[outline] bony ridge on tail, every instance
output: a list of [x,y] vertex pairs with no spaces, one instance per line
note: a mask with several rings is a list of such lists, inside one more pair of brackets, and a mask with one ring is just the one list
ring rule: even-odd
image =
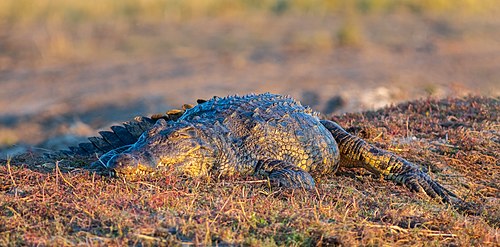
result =
[[265,177],[278,186],[311,189],[315,187],[315,178],[333,175],[339,166],[348,167],[362,167],[387,179],[404,185],[413,191],[420,192],[449,203],[460,201],[457,196],[432,179],[416,165],[390,152],[380,149],[349,133],[333,121],[319,119],[318,114],[290,97],[267,93],[240,96],[216,97],[209,100],[199,100],[196,106],[184,105],[182,110],[171,111],[164,115],[156,115],[152,118],[142,117],[121,126],[113,126],[110,131],[99,132],[103,138],[89,138],[90,142],[72,148],[68,153],[85,154],[103,154],[94,164],[103,166],[118,176],[127,178],[153,173],[166,168],[194,177],[214,175],[222,176],[239,174]]

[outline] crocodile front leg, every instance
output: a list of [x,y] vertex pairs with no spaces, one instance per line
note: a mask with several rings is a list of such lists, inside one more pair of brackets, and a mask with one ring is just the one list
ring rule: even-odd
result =
[[255,175],[262,175],[266,176],[270,179],[271,183],[280,186],[292,188],[302,188],[310,190],[315,187],[315,181],[309,173],[305,171],[301,168],[295,165],[285,161],[272,159],[266,159],[262,160],[259,160],[255,169]]
[[338,144],[341,156],[340,165],[346,167],[363,167],[376,174],[381,174],[387,179],[403,184],[411,190],[418,192],[424,192],[432,198],[440,197],[445,202],[452,202],[459,201],[456,195],[431,179],[428,174],[424,172],[416,165],[396,155],[384,150],[380,149],[369,144],[360,138],[350,134],[334,122],[326,120],[321,120],[321,123],[331,132]]

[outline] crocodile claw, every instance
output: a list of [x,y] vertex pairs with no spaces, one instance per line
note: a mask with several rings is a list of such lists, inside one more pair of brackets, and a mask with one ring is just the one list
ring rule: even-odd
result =
[[445,188],[441,185],[430,178],[428,174],[422,171],[418,170],[411,170],[406,172],[399,174],[391,178],[389,178],[399,183],[403,184],[407,187],[412,191],[426,194],[432,198],[441,198],[442,202],[451,203],[461,201],[455,194]]

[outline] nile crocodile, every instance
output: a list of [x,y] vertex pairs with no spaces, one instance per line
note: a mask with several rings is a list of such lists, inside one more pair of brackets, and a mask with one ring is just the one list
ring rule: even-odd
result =
[[185,105],[182,110],[173,110],[162,116],[157,115],[150,118],[142,117],[124,125],[111,127],[112,131],[99,132],[102,137],[91,137],[89,143],[83,143],[76,147],[72,147],[70,153],[83,154],[97,153],[100,157],[93,165],[100,165],[117,176],[122,177],[136,177],[145,174],[154,174],[167,168],[192,177],[215,175],[221,177],[233,175],[253,175],[266,178],[274,185],[287,187],[311,189],[315,187],[315,178],[334,174],[339,166],[346,167],[361,167],[407,187],[413,191],[424,193],[433,198],[440,198],[445,202],[459,200],[454,194],[433,180],[416,165],[396,155],[369,144],[360,138],[349,133],[333,121],[321,120],[315,112],[289,97],[266,93],[241,96],[215,97],[209,100],[199,100],[197,106]]

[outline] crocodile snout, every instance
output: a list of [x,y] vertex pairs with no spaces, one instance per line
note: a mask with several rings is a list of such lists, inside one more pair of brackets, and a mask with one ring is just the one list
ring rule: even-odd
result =
[[114,170],[115,175],[119,177],[129,177],[139,175],[144,175],[153,173],[154,169],[147,164],[143,164],[142,160],[134,155],[129,153],[121,153],[115,155],[108,161],[106,165],[108,169]]

